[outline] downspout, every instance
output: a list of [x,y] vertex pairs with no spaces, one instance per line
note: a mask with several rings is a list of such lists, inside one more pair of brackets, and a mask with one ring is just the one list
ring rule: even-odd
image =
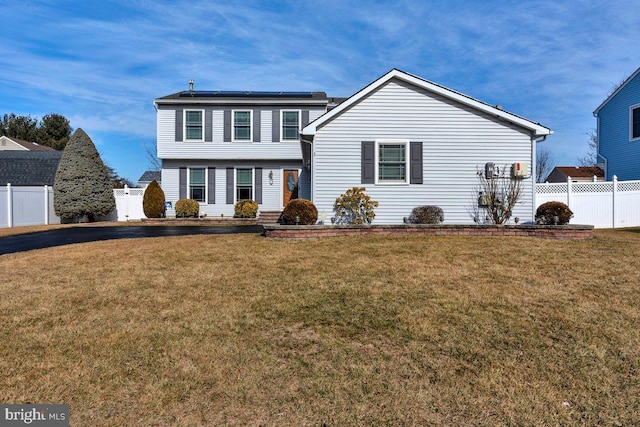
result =
[[533,200],[532,207],[532,217],[535,222],[536,209],[537,201],[537,189],[536,187],[537,181],[534,176],[537,175],[537,144],[545,141],[548,135],[544,135],[536,139],[535,132],[532,132],[531,141],[532,146],[531,153],[531,161],[532,169],[531,167],[532,184],[533,188],[532,189]]
[[598,165],[598,158],[600,158],[604,160],[604,171],[605,181],[608,181],[608,159],[602,155],[601,155],[599,150],[600,122],[600,118],[597,112],[592,113],[597,120],[596,135],[596,162]]
[[[314,196],[313,198],[314,191],[314,176],[313,169],[314,171],[313,162],[313,147],[312,140],[306,139],[300,134],[300,139],[303,156],[303,162],[304,160],[304,152],[303,145],[304,143],[309,144],[310,151],[309,152],[309,168],[308,168],[310,175],[310,198],[313,203]],[[306,168],[305,164],[302,165]]]

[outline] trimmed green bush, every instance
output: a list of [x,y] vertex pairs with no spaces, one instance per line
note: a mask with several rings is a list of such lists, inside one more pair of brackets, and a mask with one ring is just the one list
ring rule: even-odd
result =
[[428,206],[420,206],[416,207],[412,210],[411,214],[408,219],[408,222],[414,224],[441,224],[444,220],[444,215],[443,211],[440,207],[436,206],[426,205]]
[[362,187],[353,187],[337,198],[334,204],[334,211],[335,215],[332,221],[336,224],[370,224],[375,217],[375,209],[379,204],[377,201],[371,200],[371,197],[365,193],[366,188]]
[[196,200],[190,199],[181,199],[176,202],[175,207],[176,217],[181,218],[197,218],[199,213],[199,204]]
[[[554,201],[550,202],[547,202],[539,206],[536,211],[535,219],[537,224],[548,225],[565,225],[569,223],[570,219],[574,217],[573,213],[567,205],[561,202]],[[555,218],[555,217],[557,217],[557,223]]]
[[234,217],[239,218],[255,218],[259,207],[257,202],[253,200],[249,199],[245,199],[243,200],[239,200],[234,206],[234,210],[235,214]]
[[147,218],[161,218],[165,216],[165,193],[155,179],[146,187],[143,198],[143,209],[144,213]]
[[283,223],[286,224],[296,224],[296,217],[298,217],[298,225],[312,225],[316,224],[318,217],[318,212],[316,206],[311,201],[304,199],[293,199],[286,205],[282,215]]

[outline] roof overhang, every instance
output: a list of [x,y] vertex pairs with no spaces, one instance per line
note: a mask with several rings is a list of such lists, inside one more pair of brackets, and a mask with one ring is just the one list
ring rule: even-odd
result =
[[313,136],[319,128],[361,100],[393,79],[397,79],[442,96],[514,124],[527,130],[535,137],[541,137],[554,133],[549,128],[475,99],[468,96],[445,87],[397,69],[392,70],[362,89],[334,108],[303,128],[301,133],[306,136]]

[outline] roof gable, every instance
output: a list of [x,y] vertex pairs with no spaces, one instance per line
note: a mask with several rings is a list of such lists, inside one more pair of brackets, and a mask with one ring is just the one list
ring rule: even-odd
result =
[[623,90],[625,86],[636,78],[640,73],[640,67],[633,73],[614,91],[594,110],[593,115],[597,115],[602,108],[621,91]]
[[34,142],[31,142],[16,138],[12,137],[4,136],[0,136],[0,140],[6,141],[10,141],[15,144],[16,147],[15,150],[20,150],[20,151],[24,150],[35,151],[54,151],[54,149],[50,147],[46,146],[40,145]]
[[591,178],[595,176],[602,178],[604,177],[604,172],[600,167],[596,166],[568,166],[566,167],[562,166],[558,166],[553,169],[557,171],[565,176],[565,177],[570,176],[574,178]]
[[503,119],[528,130],[533,133],[536,137],[552,134],[551,130],[539,124],[485,103],[437,84],[397,69],[392,70],[368,85],[344,101],[334,108],[306,126],[301,133],[304,135],[315,135],[318,128],[351,107],[370,94],[383,86],[393,79],[398,79],[423,89],[440,95],[444,97],[458,102],[462,104]]

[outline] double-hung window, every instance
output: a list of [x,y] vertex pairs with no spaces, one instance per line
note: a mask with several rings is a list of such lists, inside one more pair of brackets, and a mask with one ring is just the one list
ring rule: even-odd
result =
[[299,141],[300,121],[300,110],[283,110],[281,116],[282,130],[281,136],[282,141]]
[[631,139],[640,139],[640,104],[631,108]]
[[233,141],[252,141],[252,126],[251,128],[252,111],[239,111],[233,110]]
[[189,168],[189,198],[197,201],[203,204],[206,200],[206,193],[205,168]]
[[185,136],[185,140],[190,141],[203,141],[203,110],[185,110],[184,122]]
[[379,183],[394,183],[403,184],[408,183],[408,143],[404,141],[378,141],[377,146],[377,154],[376,181]]
[[236,169],[236,201],[248,199],[253,199],[253,169]]

